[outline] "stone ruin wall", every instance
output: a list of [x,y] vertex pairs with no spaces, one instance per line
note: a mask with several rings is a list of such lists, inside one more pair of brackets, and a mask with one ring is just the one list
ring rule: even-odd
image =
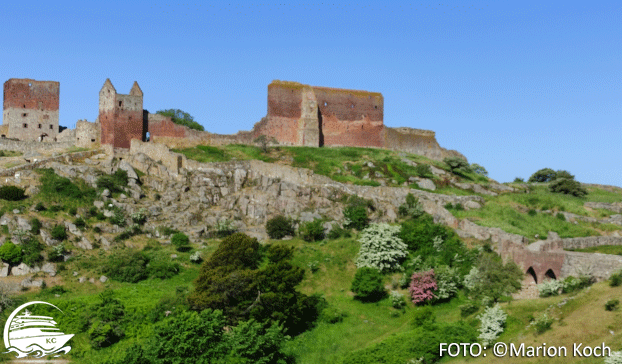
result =
[[55,81],[38,81],[30,79],[10,79],[4,83],[3,125],[6,125],[6,137],[22,140],[37,140],[44,132],[51,140],[57,136],[59,127],[59,95],[60,83]]
[[425,156],[431,159],[440,161],[447,157],[458,157],[467,160],[465,156],[454,150],[448,150],[440,146],[435,138],[435,132],[433,131],[401,127],[397,128],[385,127],[384,132],[384,146],[388,149],[406,152]]
[[101,126],[99,122],[92,123],[85,120],[80,120],[76,123],[75,136],[75,143],[76,147],[89,148],[93,148],[98,147],[101,143],[100,132],[101,134]]

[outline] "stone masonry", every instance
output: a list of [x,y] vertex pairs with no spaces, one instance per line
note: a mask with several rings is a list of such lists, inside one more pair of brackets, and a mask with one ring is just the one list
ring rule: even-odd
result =
[[22,140],[36,140],[46,133],[51,140],[57,136],[59,128],[59,93],[60,83],[53,81],[38,81],[31,79],[10,79],[4,83],[3,124],[4,137]]

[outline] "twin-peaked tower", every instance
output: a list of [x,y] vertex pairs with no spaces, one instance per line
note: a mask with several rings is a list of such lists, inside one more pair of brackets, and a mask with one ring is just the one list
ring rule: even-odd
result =
[[147,118],[146,113],[143,109],[143,92],[135,81],[128,95],[117,93],[109,78],[106,80],[99,94],[99,122],[101,126],[101,144],[110,144],[117,148],[129,148],[132,139],[146,140]]

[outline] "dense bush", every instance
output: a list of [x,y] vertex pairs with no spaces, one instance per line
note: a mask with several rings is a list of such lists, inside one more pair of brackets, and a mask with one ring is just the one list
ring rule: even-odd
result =
[[555,171],[549,168],[545,168],[539,170],[533,174],[532,175],[528,180],[528,182],[550,182],[554,180],[555,180],[556,176],[557,175]]
[[470,169],[475,173],[484,176],[488,176],[488,173],[486,169],[482,166],[474,163],[470,165]]
[[417,218],[424,214],[423,207],[416,197],[409,192],[406,197],[406,203],[399,206],[398,211],[399,215],[402,216],[412,218]]
[[161,279],[166,279],[171,278],[176,275],[180,272],[180,265],[177,263],[173,263],[163,259],[150,259],[147,268],[147,273],[149,277]]
[[566,178],[556,179],[556,180],[550,184],[549,188],[551,192],[556,193],[560,193],[569,194],[578,197],[584,196],[588,194],[587,190],[580,185],[582,184],[573,179]]
[[336,223],[335,222],[332,226],[331,230],[329,232],[327,237],[330,239],[337,239],[341,237],[345,237],[347,238],[351,237],[351,233],[349,229],[345,229],[340,226]]
[[310,242],[316,241],[324,239],[325,236],[323,224],[323,219],[314,219],[313,221],[301,223],[300,225],[299,232],[300,237],[305,241]]
[[484,345],[489,345],[495,342],[497,338],[504,331],[507,315],[498,304],[485,309],[483,313],[477,317],[482,321],[479,330],[480,334],[477,338],[481,339]]
[[5,242],[0,248],[0,259],[5,262],[10,264],[15,265],[21,262],[22,258],[22,251],[20,247],[16,245],[11,242]]
[[406,303],[403,294],[397,291],[391,291],[390,293],[390,297],[392,306],[397,309],[402,309],[405,307]]
[[611,355],[605,358],[604,361],[605,364],[622,364],[622,351],[613,351],[615,352],[611,352]]
[[50,169],[41,169],[37,171],[41,174],[40,181],[41,183],[40,190],[43,195],[49,198],[60,200],[67,198],[78,200],[94,198],[95,194],[95,190],[93,188],[89,187],[83,182],[74,183],[70,179],[59,176],[55,173],[53,169],[49,168]]
[[4,186],[0,187],[0,199],[10,201],[17,201],[21,200],[25,198],[25,193],[24,189],[14,186]]
[[32,218],[30,221],[31,229],[31,233],[35,235],[39,235],[40,234],[40,230],[42,226],[42,224],[40,220],[36,218]]
[[448,157],[443,159],[443,162],[447,164],[453,173],[460,172],[466,172],[470,171],[470,167],[467,161],[461,158],[457,157]]
[[453,268],[446,265],[442,265],[435,268],[434,272],[437,285],[437,289],[435,293],[438,300],[447,300],[457,295],[459,289],[461,285],[462,277],[461,277],[457,268]]
[[22,261],[29,266],[33,267],[37,263],[41,262],[43,259],[41,252],[45,247],[36,239],[32,237],[28,238],[23,240],[21,246],[23,254]]
[[424,178],[433,178],[433,174],[429,164],[420,163],[415,166],[415,172],[419,177]]
[[363,230],[359,238],[361,245],[356,261],[357,268],[366,267],[374,268],[381,272],[385,272],[399,270],[401,261],[407,256],[407,247],[398,236],[400,231],[400,226],[392,226],[383,222],[382,224],[372,224]]
[[271,239],[281,239],[287,235],[292,236],[295,234],[292,220],[282,215],[280,215],[268,220],[266,223],[266,231],[268,235]]
[[55,225],[51,230],[50,234],[51,234],[52,239],[58,240],[61,241],[66,240],[68,236],[64,225]]
[[344,209],[343,213],[345,220],[344,227],[353,228],[360,231],[364,229],[368,225],[369,221],[367,210],[364,206],[349,206]]
[[509,261],[504,264],[500,256],[493,252],[484,252],[480,254],[477,265],[473,268],[469,274],[465,276],[464,285],[471,296],[477,298],[488,297],[494,301],[498,301],[502,297],[515,292],[520,289],[522,280],[524,276],[523,272],[513,261]]
[[147,264],[149,263],[149,258],[144,253],[138,252],[129,252],[120,250],[109,256],[107,264],[103,266],[102,270],[104,274],[112,279],[122,282],[134,283],[148,278]]
[[551,328],[554,319],[545,312],[534,320],[531,325],[533,325],[536,334],[541,334],[545,332]]
[[216,237],[220,238],[224,238],[233,234],[236,233],[237,229],[232,225],[231,221],[227,220],[228,219],[223,219],[216,224],[215,229],[215,233]]
[[124,332],[121,326],[121,322],[125,314],[125,307],[118,299],[114,298],[114,294],[112,290],[106,290],[99,294],[101,302],[95,305],[90,311],[94,314],[90,319],[90,328],[88,331],[91,346],[96,349],[107,347],[119,341],[124,336]]
[[60,262],[64,260],[64,255],[66,254],[66,250],[62,244],[58,244],[51,248],[51,249],[48,253],[48,259],[53,262]]
[[617,299],[613,299],[608,301],[607,301],[605,305],[605,309],[608,311],[613,311],[618,310],[620,301]]
[[189,114],[181,110],[177,109],[169,109],[165,110],[160,110],[155,113],[162,115],[170,117],[173,122],[177,124],[185,126],[191,129],[199,130],[200,131],[204,131],[204,127],[202,125],[195,121],[193,117]]
[[38,212],[45,211],[46,209],[45,205],[41,202],[38,202],[35,206],[35,211],[40,211]]
[[437,297],[434,293],[438,288],[433,270],[423,272],[417,272],[413,273],[409,287],[409,293],[411,297],[412,302],[415,304],[423,303],[434,299]]
[[558,280],[552,280],[546,281],[538,285],[537,286],[539,293],[540,297],[546,297],[559,295],[559,294],[563,287],[563,282]]
[[186,234],[179,232],[180,233],[175,233],[171,238],[171,243],[175,246],[178,251],[186,251],[190,249],[190,242],[189,238]]
[[612,287],[617,287],[621,285],[622,283],[622,272],[618,271],[610,276],[609,281],[609,285]]
[[465,318],[473,314],[479,310],[479,308],[476,304],[472,303],[468,303],[461,306],[460,307],[461,317]]
[[593,284],[595,280],[592,276],[586,275],[582,275],[578,278],[570,276],[563,280],[562,293],[570,293],[581,289],[586,288]]
[[369,301],[373,302],[381,299],[385,296],[385,292],[381,273],[377,269],[368,267],[362,267],[357,270],[351,285],[351,291],[355,293],[357,298],[363,301]]

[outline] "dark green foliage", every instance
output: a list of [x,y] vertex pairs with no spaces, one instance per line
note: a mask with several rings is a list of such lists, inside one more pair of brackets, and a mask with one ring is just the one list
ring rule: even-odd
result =
[[0,259],[5,262],[13,265],[17,265],[22,259],[22,252],[21,248],[11,242],[5,242],[0,248]]
[[549,187],[550,191],[556,193],[562,193],[572,195],[578,197],[582,197],[588,194],[587,190],[581,186],[581,184],[573,179],[565,178],[561,178],[563,179],[558,179],[551,183]]
[[608,301],[607,301],[605,305],[605,309],[608,311],[614,311],[618,310],[620,301],[617,299],[612,299]]
[[176,247],[178,251],[186,251],[190,249],[190,241],[188,237],[188,236],[183,233],[179,232],[180,233],[175,233],[171,238],[171,243]]
[[556,218],[562,221],[566,221],[565,215],[561,213],[557,213],[556,216]]
[[622,272],[618,272],[613,274],[612,274],[609,279],[609,285],[612,287],[617,287],[621,285],[622,285]]
[[244,234],[236,233],[224,239],[211,257],[202,264],[200,272],[195,284],[195,289],[188,298],[191,309],[202,310],[207,308],[223,310],[228,322],[234,323],[244,319],[253,318],[260,322],[276,321],[284,325],[285,331],[290,334],[297,334],[307,329],[317,318],[322,300],[314,296],[309,297],[296,291],[296,287],[304,277],[304,270],[291,264],[291,250],[277,245],[268,247],[265,254],[268,258],[268,264],[262,269],[258,269],[262,259],[261,249],[257,239],[251,238]]
[[180,266],[178,263],[174,263],[161,259],[154,259],[149,261],[147,272],[150,277],[155,278],[162,279],[166,279],[171,278],[180,272]]
[[363,267],[358,269],[354,277],[351,287],[351,291],[355,293],[357,298],[365,302],[374,302],[383,298],[386,294],[383,283],[382,274],[376,269],[368,267]]
[[261,150],[265,153],[267,153],[269,149],[268,150],[268,146],[271,144],[278,144],[278,142],[274,137],[270,138],[265,135],[260,135],[260,136],[253,140],[253,142],[259,144]]
[[31,229],[31,233],[35,235],[39,235],[40,234],[40,230],[42,226],[42,224],[40,220],[36,218],[32,218],[30,221]]
[[486,169],[482,166],[478,164],[471,164],[470,169],[475,173],[484,176],[488,176],[488,173]]
[[422,206],[416,197],[409,192],[406,197],[406,201],[405,204],[400,205],[398,209],[398,213],[402,216],[412,218],[417,218],[422,215],[423,215],[424,211]]
[[52,205],[49,209],[50,212],[59,212],[64,210],[64,206],[62,205]]
[[524,181],[524,179],[519,177],[516,177],[513,182],[516,183],[523,183]]
[[74,216],[77,214],[77,208],[75,207],[71,207],[68,211],[69,215]]
[[55,225],[52,229],[50,233],[52,238],[56,240],[62,241],[66,239],[67,239],[67,233],[64,225]]
[[470,171],[470,167],[467,161],[461,158],[457,157],[448,157],[443,159],[443,162],[447,164],[453,173],[460,172],[464,173]]
[[280,327],[273,325],[264,325],[252,320],[241,323],[227,332],[223,328],[226,324],[226,319],[220,311],[205,310],[199,313],[186,311],[168,318],[156,324],[153,333],[143,346],[136,344],[127,351],[124,359],[118,364],[177,364],[193,362],[199,363],[280,364],[286,364],[285,355],[280,351],[285,339]]
[[21,200],[25,198],[25,193],[24,189],[14,186],[4,186],[0,187],[0,199],[10,201],[17,201]]
[[369,220],[366,207],[361,206],[349,206],[344,209],[343,215],[346,219],[346,223],[343,225],[348,228],[353,228],[357,230],[362,230],[369,224]]
[[109,175],[104,175],[99,177],[96,182],[98,188],[103,189],[108,189],[112,193],[122,192],[127,185],[129,181],[129,179],[127,175],[127,171],[121,169],[117,169],[113,174]]
[[60,262],[64,260],[64,254],[68,253],[67,252],[62,244],[59,244],[55,246],[51,248],[52,249],[48,251],[48,259],[52,262]]
[[347,237],[345,238],[351,237],[351,233],[349,229],[344,229],[336,223],[332,225],[332,228],[328,234],[327,238],[332,239],[337,239],[341,237]]
[[95,190],[87,186],[83,181],[75,183],[67,178],[58,176],[53,169],[41,169],[37,171],[41,174],[40,180],[41,184],[40,189],[41,193],[45,196],[56,200],[60,200],[67,198],[78,200],[85,199],[91,199],[95,197]]
[[124,336],[124,332],[120,324],[125,314],[125,307],[119,300],[115,299],[113,291],[106,290],[99,295],[101,302],[95,305],[92,310],[94,314],[90,321],[90,328],[88,331],[91,346],[96,349],[107,347],[119,341]]
[[42,202],[38,202],[35,206],[35,210],[41,212],[41,211],[45,211],[46,209],[43,203]]
[[366,364],[373,363],[396,364],[402,364],[423,358],[423,363],[436,363],[440,358],[439,347],[440,343],[460,343],[477,342],[477,332],[475,328],[464,322],[459,322],[450,324],[432,324],[392,336],[379,343],[374,344],[360,350],[351,353],[343,360],[342,364]]
[[560,179],[564,178],[573,179],[576,177],[569,172],[564,170],[558,170],[556,173],[555,179]]
[[271,239],[281,239],[287,235],[294,236],[295,232],[292,220],[282,215],[279,215],[271,219],[266,222],[266,231],[268,235]]
[[537,215],[537,211],[533,209],[529,209],[531,210],[528,210],[528,215],[531,216],[535,216]]
[[467,303],[467,304],[460,306],[461,315],[464,319],[465,318],[475,313],[479,310],[479,307],[475,304],[471,303]]
[[481,284],[470,293],[476,297],[481,297],[486,296],[491,298],[496,302],[502,297],[515,292],[521,288],[521,283],[524,276],[522,271],[513,261],[509,261],[504,264],[500,256],[492,251],[492,253],[482,252],[479,257],[477,267],[480,272]]
[[319,318],[320,321],[325,322],[331,324],[342,322],[344,318],[348,316],[347,312],[341,311],[334,307],[330,306],[324,308],[321,312]]
[[93,206],[94,207],[90,207],[86,215],[87,218],[92,217],[93,217],[97,216],[98,212],[98,210],[97,208]]
[[103,274],[115,280],[122,282],[134,283],[146,279],[148,276],[147,264],[149,263],[149,259],[144,253],[138,252],[131,252],[120,250],[109,256],[108,261],[102,268]]
[[433,178],[433,174],[429,164],[425,164],[421,163],[422,164],[417,164],[415,167],[415,172],[419,177],[424,178]]
[[160,321],[169,316],[178,314],[187,310],[187,287],[176,287],[176,290],[174,294],[167,295],[162,297],[158,302],[155,307],[150,314],[150,320],[155,323],[155,322]]
[[539,170],[532,175],[528,180],[528,182],[550,182],[556,179],[556,172],[553,170],[549,168],[545,168]]
[[323,219],[314,219],[313,221],[301,223],[299,230],[299,234],[301,238],[305,241],[310,242],[316,241],[324,239],[325,236],[323,224]]
[[30,238],[23,241],[21,247],[23,254],[22,261],[29,266],[33,266],[37,263],[42,262],[43,258],[40,253],[45,248],[38,240],[34,238]]
[[155,113],[162,115],[170,117],[173,122],[179,125],[182,125],[195,130],[204,131],[204,127],[201,124],[197,123],[191,115],[181,110],[177,109],[168,109],[164,110],[160,110]]
[[86,227],[86,223],[84,219],[80,218],[75,218],[73,222],[75,226],[82,230]]

